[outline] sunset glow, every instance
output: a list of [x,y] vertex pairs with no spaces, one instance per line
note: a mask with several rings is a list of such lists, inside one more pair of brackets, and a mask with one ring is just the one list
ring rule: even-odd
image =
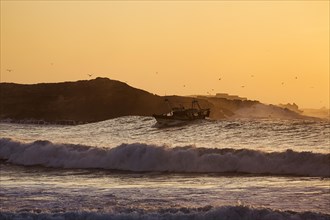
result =
[[304,108],[314,108],[329,107],[329,1],[191,1],[121,1],[1,1],[1,82],[11,82],[29,84],[34,83],[84,80],[99,77],[106,77],[126,82],[130,85],[160,95],[182,95],[226,93],[234,94],[267,103],[275,104],[293,102]]

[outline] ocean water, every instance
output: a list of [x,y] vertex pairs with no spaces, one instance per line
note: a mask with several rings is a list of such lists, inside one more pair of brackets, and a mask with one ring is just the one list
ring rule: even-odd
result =
[[282,120],[205,120],[174,127],[158,127],[153,117],[128,116],[96,123],[73,126],[12,124],[0,123],[0,219],[239,219],[296,219],[330,219],[330,121]]

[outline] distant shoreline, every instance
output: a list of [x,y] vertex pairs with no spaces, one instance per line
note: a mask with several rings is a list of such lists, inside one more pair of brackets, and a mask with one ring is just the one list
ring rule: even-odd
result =
[[0,112],[0,122],[28,124],[43,124],[76,125],[97,122],[119,117],[132,115],[141,116],[150,116],[171,111],[163,100],[167,98],[176,106],[182,105],[189,108],[193,99],[197,99],[200,105],[204,108],[211,108],[210,119],[217,119],[257,118],[288,119],[310,119],[310,116],[315,117],[315,114],[310,114],[304,115],[295,104],[289,104],[281,106],[263,104],[258,101],[221,93],[215,96],[159,96],[140,89],[134,88],[122,82],[105,78],[98,78],[91,80],[84,80],[73,82],[49,83],[43,83],[28,85],[9,83],[0,83],[0,97],[1,101]]

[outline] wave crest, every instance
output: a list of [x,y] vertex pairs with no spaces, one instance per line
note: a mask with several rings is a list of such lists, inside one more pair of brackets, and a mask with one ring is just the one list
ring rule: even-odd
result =
[[2,138],[0,141],[0,159],[5,160],[11,163],[21,165],[39,165],[47,167],[62,168],[95,168],[139,172],[181,172],[204,173],[242,173],[261,174],[284,175],[321,176],[326,177],[330,177],[330,155],[326,154],[307,152],[297,152],[290,150],[283,152],[275,152],[269,153],[260,151],[244,149],[239,150],[233,149],[224,149],[198,148],[191,146],[171,148],[166,146],[149,145],[141,143],[127,144],[122,144],[113,148],[100,148],[82,145],[66,144],[57,144],[47,141],[37,141],[30,143],[24,143]]
[[186,219],[230,219],[243,220],[254,219],[291,220],[330,220],[330,215],[320,213],[306,212],[299,213],[290,211],[280,211],[268,209],[256,209],[244,206],[224,206],[222,207],[212,207],[190,208],[171,208],[148,212],[150,211],[135,209],[120,210],[119,212],[107,213],[100,213],[84,211],[59,213],[36,213],[26,212],[20,213],[0,212],[0,219],[54,219],[97,219],[101,220],[106,219],[125,219],[129,220],[142,219]]

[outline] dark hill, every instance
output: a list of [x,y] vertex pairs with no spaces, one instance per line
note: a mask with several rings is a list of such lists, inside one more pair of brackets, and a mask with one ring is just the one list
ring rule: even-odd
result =
[[23,119],[41,119],[47,121],[70,120],[89,122],[99,121],[116,117],[128,115],[140,115],[144,116],[165,111],[166,106],[164,103],[163,98],[149,93],[145,91],[133,88],[122,82],[103,78],[98,78],[90,81],[64,82],[62,83],[45,83],[30,85],[25,85],[10,83],[0,83],[0,96],[1,100],[0,113],[0,118]]
[[[97,79],[86,81],[56,83],[43,83],[30,85],[26,85],[10,83],[0,83],[0,120],[8,119],[17,120],[43,120],[47,122],[56,122],[65,120],[69,120],[85,122],[95,122],[122,116],[132,115],[149,116],[156,114],[168,112],[169,108],[164,101],[164,97],[158,96],[142,90],[134,88],[122,82],[105,78],[95,78]],[[211,108],[211,118],[217,119],[226,118],[248,117],[261,118],[266,117],[289,118],[302,118],[299,114],[286,109],[269,105],[265,105],[257,101],[245,100],[231,100],[223,98],[201,96],[195,97],[167,96],[174,106],[182,105],[186,107],[190,107],[192,99],[198,99],[200,105],[204,108]]]

